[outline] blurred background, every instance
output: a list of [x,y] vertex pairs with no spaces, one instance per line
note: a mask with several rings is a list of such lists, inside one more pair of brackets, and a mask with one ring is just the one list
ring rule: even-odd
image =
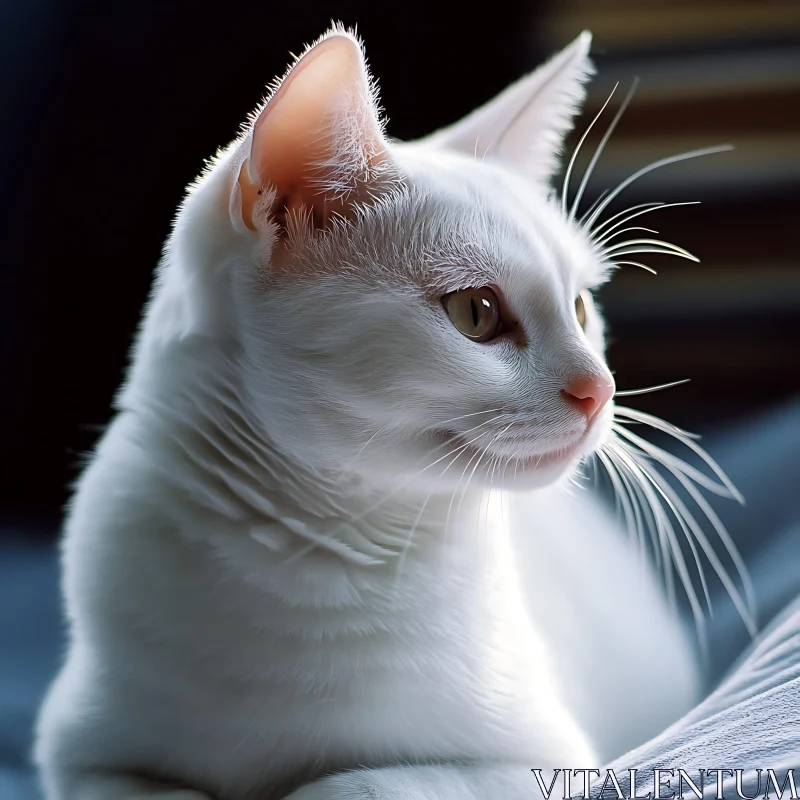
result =
[[[13,773],[26,758],[26,733],[38,694],[57,660],[60,643],[53,544],[71,483],[106,422],[156,262],[184,188],[218,147],[230,141],[272,77],[283,73],[290,56],[337,19],[359,28],[380,87],[391,136],[414,138],[459,118],[589,28],[594,34],[593,54],[599,71],[572,144],[619,80],[621,86],[578,163],[578,176],[635,75],[642,83],[595,171],[583,207],[634,171],[657,159],[699,147],[731,142],[735,151],[666,167],[633,184],[611,209],[652,201],[702,201],[702,205],[655,212],[641,222],[699,256],[701,264],[661,257],[644,258],[660,275],[625,266],[600,296],[612,330],[609,359],[622,390],[691,377],[689,385],[636,398],[635,406],[704,433],[777,419],[776,447],[797,440],[797,415],[779,416],[800,390],[800,243],[797,202],[800,195],[800,2],[793,0],[534,0],[479,7],[431,0],[270,3],[239,0],[220,6],[204,2],[31,0],[0,4],[0,72],[2,84],[0,335],[3,478],[0,482],[0,539],[5,564],[0,621],[12,647],[0,647],[0,741],[12,773],[0,771],[0,798],[24,797]],[[761,472],[779,469],[768,457]],[[771,482],[788,480],[785,467]]]
[[621,389],[690,377],[691,384],[640,398],[640,405],[685,424],[740,416],[796,393],[800,387],[798,190],[800,186],[800,3],[795,0],[534,0],[505,3],[501,14],[474,14],[454,4],[427,2],[305,2],[301,11],[242,0],[223,10],[201,2],[91,2],[72,0],[32,0],[0,6],[3,126],[0,171],[2,250],[0,321],[4,478],[0,483],[0,509],[56,521],[80,462],[107,420],[151,276],[183,189],[217,147],[230,141],[272,77],[283,72],[289,57],[336,18],[359,28],[380,86],[392,136],[411,139],[457,119],[588,28],[595,33],[593,54],[599,70],[579,134],[619,80],[621,86],[579,161],[578,175],[635,75],[642,82],[590,181],[584,208],[603,190],[655,159],[703,146],[732,142],[737,150],[663,168],[632,185],[612,208],[619,210],[641,202],[701,200],[703,205],[658,211],[640,221],[700,257],[702,264],[652,256],[659,277],[626,266],[601,295],[613,331],[609,357]]

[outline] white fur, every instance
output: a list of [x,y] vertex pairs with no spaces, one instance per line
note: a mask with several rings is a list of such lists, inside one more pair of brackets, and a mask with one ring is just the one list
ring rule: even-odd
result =
[[[587,491],[564,491],[564,481],[609,432],[610,411],[591,427],[558,393],[572,376],[604,367],[602,322],[592,305],[585,335],[574,318],[576,293],[605,279],[607,269],[579,228],[562,217],[545,184],[518,175],[511,162],[462,153],[438,140],[388,145],[395,179],[350,219],[320,234],[295,219],[283,244],[268,215],[269,193],[256,210],[256,232],[243,225],[237,177],[251,146],[248,129],[216,161],[185,199],[166,249],[114,420],[85,472],[71,506],[63,547],[64,589],[72,636],[66,662],[42,709],[36,754],[48,800],[127,800],[136,797],[194,800],[301,798],[527,799],[534,790],[533,767],[593,768],[660,729],[690,706],[696,688],[691,648],[632,547]],[[419,286],[433,278],[444,292],[473,284],[476,270],[501,288],[526,332],[527,345],[473,343],[461,336]],[[549,144],[540,166],[548,173],[589,67],[583,38],[545,83],[553,89],[535,117]],[[494,448],[486,459],[446,458],[442,430],[477,437]],[[578,456],[539,464],[542,457],[585,435]],[[290,267],[273,270],[273,255],[280,246]]]

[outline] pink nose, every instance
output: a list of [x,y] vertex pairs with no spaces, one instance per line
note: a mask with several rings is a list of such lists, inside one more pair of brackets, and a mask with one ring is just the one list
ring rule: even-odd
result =
[[614,396],[615,386],[611,376],[591,375],[583,376],[571,380],[561,392],[565,399],[585,415],[588,422],[592,422],[606,404]]

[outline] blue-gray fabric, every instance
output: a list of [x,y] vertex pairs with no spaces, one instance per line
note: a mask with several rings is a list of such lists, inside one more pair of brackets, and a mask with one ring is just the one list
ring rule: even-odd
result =
[[[763,798],[768,769],[774,769],[780,784],[788,768],[795,768],[800,785],[800,484],[797,467],[800,456],[800,399],[711,438],[704,444],[726,470],[748,501],[744,508],[722,500],[714,506],[743,555],[752,576],[763,633],[753,643],[720,585],[712,583],[715,614],[708,627],[709,656],[706,673],[710,694],[700,705],[662,734],[610,764],[625,796],[632,796],[628,770],[636,767],[638,795],[653,791],[652,769],[683,769],[696,780],[699,769],[744,769],[744,793],[755,796],[758,770],[762,770],[760,794]],[[40,698],[58,665],[63,647],[63,628],[59,607],[57,549],[24,522],[0,524],[0,800],[38,800],[40,796],[29,760],[33,724]],[[716,797],[716,779],[707,779],[705,797]],[[736,797],[731,777],[727,776],[725,797]],[[602,797],[617,797],[608,783]],[[600,797],[601,781],[592,787],[593,796]],[[684,787],[684,797],[695,796]]]
[[[662,773],[660,795],[666,797],[679,792],[679,769],[684,770],[696,788],[684,783],[684,798],[698,797],[698,788],[706,800],[717,798],[720,779],[724,798],[737,798],[737,790],[747,797],[777,795],[768,770],[773,770],[779,788],[783,788],[788,773],[792,770],[796,788],[800,791],[800,598],[782,613],[748,650],[714,692],[687,715],[659,736],[617,759],[601,771],[591,790],[590,797],[611,799],[619,797],[607,772],[612,770],[624,798],[639,797],[657,793],[654,769],[673,771]],[[791,798],[791,783],[784,787],[784,798]],[[741,770],[738,788],[736,770]],[[635,787],[630,786],[633,774]]]

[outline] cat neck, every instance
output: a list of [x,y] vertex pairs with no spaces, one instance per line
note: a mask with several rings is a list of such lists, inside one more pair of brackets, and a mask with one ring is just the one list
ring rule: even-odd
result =
[[146,451],[159,480],[175,488],[183,517],[202,522],[192,529],[212,530],[230,544],[229,530],[237,530],[238,539],[256,543],[260,551],[305,564],[336,558],[349,568],[360,567],[375,574],[412,570],[417,563],[445,565],[450,557],[463,558],[465,541],[477,542],[480,526],[486,522],[486,496],[481,491],[463,494],[435,493],[399,485],[393,488],[371,489],[348,472],[320,474],[286,456],[274,443],[268,432],[249,415],[234,378],[218,364],[202,370],[197,360],[191,359],[192,368],[175,367],[175,358],[150,364],[158,370],[154,379],[152,369],[134,376],[121,397],[120,408],[135,420],[136,437],[146,436],[150,444]]

